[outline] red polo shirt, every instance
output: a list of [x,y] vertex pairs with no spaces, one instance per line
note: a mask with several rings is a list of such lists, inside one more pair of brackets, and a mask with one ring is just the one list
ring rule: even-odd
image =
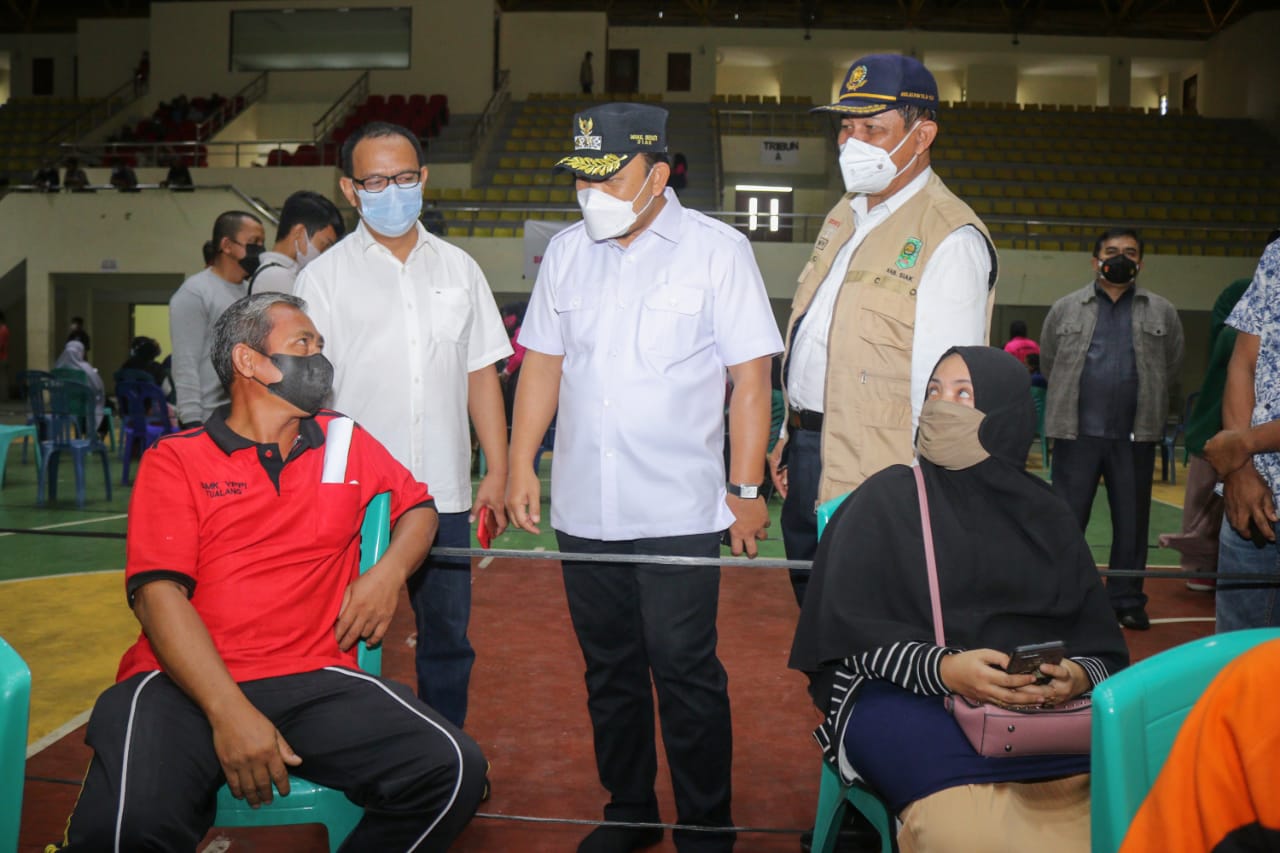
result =
[[[143,456],[129,507],[126,580],[130,601],[138,588],[153,580],[170,579],[183,585],[235,681],[243,681],[310,671],[331,665],[356,666],[356,650],[341,652],[333,631],[345,589],[359,575],[359,534],[365,507],[376,494],[390,490],[392,525],[409,509],[433,503],[425,485],[418,482],[372,436],[358,426],[352,431],[344,482],[321,483],[329,424],[340,414],[326,410],[301,422],[298,440],[283,461],[276,445],[258,445],[229,429],[224,406],[201,427],[164,437]],[[124,655],[117,679],[162,668],[144,634]]]

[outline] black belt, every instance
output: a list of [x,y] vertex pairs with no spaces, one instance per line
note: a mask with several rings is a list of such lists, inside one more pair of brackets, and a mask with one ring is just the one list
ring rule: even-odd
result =
[[791,408],[788,413],[787,424],[790,429],[797,430],[821,431],[824,417],[822,412],[803,410]]

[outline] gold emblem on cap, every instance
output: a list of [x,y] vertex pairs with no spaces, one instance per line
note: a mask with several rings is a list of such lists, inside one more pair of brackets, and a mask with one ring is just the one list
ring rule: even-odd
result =
[[578,123],[581,133],[585,136],[590,135],[593,128],[593,119],[589,118],[581,117],[578,119]]
[[858,65],[851,71],[848,82],[846,83],[845,90],[851,92],[856,91],[866,84],[867,76],[867,69],[865,65]]
[[598,177],[607,177],[618,170],[629,155],[622,155],[608,154],[599,158],[595,158],[576,155],[564,158],[557,162],[556,166],[575,171],[587,176]]

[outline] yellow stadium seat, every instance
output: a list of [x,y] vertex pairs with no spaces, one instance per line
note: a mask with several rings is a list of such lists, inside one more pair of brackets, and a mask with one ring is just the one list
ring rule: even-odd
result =
[[463,197],[463,191],[461,188],[451,187],[449,188],[444,188],[441,190],[440,199],[444,201],[461,201]]
[[493,235],[494,229],[489,227],[474,227],[471,236],[478,237],[492,237]]
[[493,179],[494,185],[501,186],[509,186],[513,184],[512,175],[510,172],[505,172],[499,171],[494,174]]
[[441,197],[441,190],[437,188],[429,187],[424,188],[423,197],[425,201],[438,201]]
[[508,156],[499,157],[498,168],[503,169],[511,169],[518,168],[519,158]]
[[492,236],[497,237],[510,238],[515,237],[515,229],[504,227],[497,227],[492,230]]
[[533,175],[526,172],[517,172],[512,175],[512,181],[515,186],[531,186],[533,183]]
[[469,202],[481,202],[485,200],[485,193],[483,188],[467,188],[463,193],[463,200]]
[[469,235],[469,228],[464,226],[449,226],[446,232],[446,236],[451,237],[465,237]]
[[528,203],[530,190],[523,188],[514,188],[506,192],[506,201],[513,203]]
[[504,188],[493,187],[485,189],[485,202],[492,202],[501,203],[505,201],[505,192]]

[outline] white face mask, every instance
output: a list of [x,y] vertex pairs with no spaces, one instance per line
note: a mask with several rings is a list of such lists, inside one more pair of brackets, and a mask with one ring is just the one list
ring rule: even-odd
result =
[[316,247],[304,231],[304,244],[302,248],[296,252],[295,258],[299,272],[301,270],[321,255],[323,250]]
[[653,170],[651,169],[636,196],[629,201],[612,196],[601,190],[587,188],[577,191],[577,198],[582,212],[586,230],[590,239],[597,242],[618,237],[628,232],[639,217],[643,215],[653,201],[653,195],[639,212],[633,211],[633,205],[644,193]]
[[907,132],[899,143],[890,152],[850,136],[841,147],[838,160],[847,192],[873,194],[881,192],[916,160],[916,155],[900,170],[896,170],[892,157],[910,137],[920,122],[916,122]]

